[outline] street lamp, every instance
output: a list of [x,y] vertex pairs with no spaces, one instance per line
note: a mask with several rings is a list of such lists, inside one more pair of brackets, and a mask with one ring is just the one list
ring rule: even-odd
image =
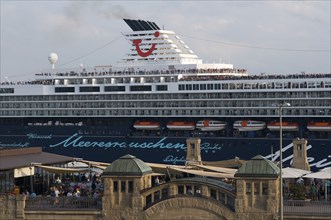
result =
[[290,103],[282,102],[283,103],[279,103],[277,106],[279,109],[280,127],[280,147],[280,220],[283,220],[283,186],[282,169],[282,163],[283,165],[282,156],[282,113],[283,107],[289,107],[291,106]]

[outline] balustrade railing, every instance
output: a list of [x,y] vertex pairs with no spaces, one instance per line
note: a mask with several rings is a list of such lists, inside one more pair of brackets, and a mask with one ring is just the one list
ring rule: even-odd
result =
[[284,214],[287,215],[296,215],[311,216],[309,215],[317,216],[319,215],[324,216],[326,215],[331,216],[331,201],[315,201],[295,200],[285,200],[284,203]]
[[40,210],[45,209],[102,209],[102,199],[100,198],[78,197],[52,197],[38,196],[36,197],[30,197],[26,199],[25,208],[28,209],[36,209]]
[[[144,210],[152,206],[161,201],[172,198],[185,197],[194,197],[201,198],[214,201],[219,203],[225,206],[234,211],[235,209],[235,200],[236,198],[235,189],[232,185],[219,181],[211,179],[201,178],[196,177],[194,178],[186,178],[178,179],[174,181],[159,185],[155,187],[146,190],[142,193],[145,199],[145,203]],[[170,194],[170,187],[176,188],[175,193]],[[201,189],[205,186],[205,190]],[[173,186],[170,185],[173,184]]]

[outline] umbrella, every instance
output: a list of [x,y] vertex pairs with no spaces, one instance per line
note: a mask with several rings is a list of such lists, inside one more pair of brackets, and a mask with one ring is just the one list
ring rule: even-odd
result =
[[308,174],[312,172],[310,171],[294,168],[288,167],[282,169],[283,173],[282,171],[282,178],[298,178],[306,174]]

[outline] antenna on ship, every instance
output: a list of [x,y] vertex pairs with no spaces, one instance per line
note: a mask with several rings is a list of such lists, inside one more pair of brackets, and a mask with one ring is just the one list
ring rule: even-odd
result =
[[55,53],[51,53],[50,55],[49,53],[48,59],[51,64],[52,64],[52,69],[55,69],[55,63],[56,63],[58,59],[58,55]]

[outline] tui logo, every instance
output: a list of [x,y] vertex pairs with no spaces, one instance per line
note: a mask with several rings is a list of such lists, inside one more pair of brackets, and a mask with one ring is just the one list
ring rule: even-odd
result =
[[[139,46],[142,41],[141,39],[136,39],[134,40],[133,41],[133,42],[136,48],[137,53],[142,57],[148,57],[154,50],[156,46],[157,45],[153,43],[151,47],[148,51],[144,52],[140,49],[140,46]],[[159,37],[160,34],[157,30],[154,34],[155,37]]]

